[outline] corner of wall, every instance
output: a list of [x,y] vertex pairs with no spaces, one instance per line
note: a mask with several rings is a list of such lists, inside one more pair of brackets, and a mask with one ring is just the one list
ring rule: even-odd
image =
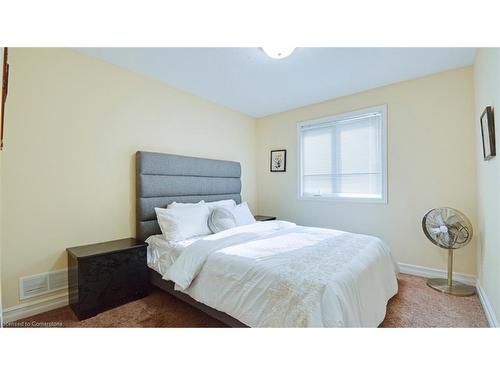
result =
[[490,324],[497,325],[500,320],[500,275],[498,271],[500,267],[500,199],[498,192],[500,185],[500,154],[488,161],[483,160],[482,151],[482,138],[479,120],[485,106],[492,106],[497,108],[496,118],[496,146],[500,148],[500,48],[482,48],[478,50],[473,68],[474,97],[475,105],[475,116],[473,124],[475,135],[476,157],[477,201],[477,257],[478,291]]

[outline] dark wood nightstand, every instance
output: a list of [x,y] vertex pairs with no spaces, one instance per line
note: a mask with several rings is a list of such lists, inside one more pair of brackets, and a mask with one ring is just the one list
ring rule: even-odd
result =
[[147,250],[147,244],[133,238],[119,240],[71,248],[67,248],[68,262],[69,302],[72,309],[80,320],[85,319],[105,310],[136,299],[144,297],[147,293],[149,284],[146,254]]
[[276,217],[272,216],[256,215],[254,217],[256,221],[267,221],[276,220]]

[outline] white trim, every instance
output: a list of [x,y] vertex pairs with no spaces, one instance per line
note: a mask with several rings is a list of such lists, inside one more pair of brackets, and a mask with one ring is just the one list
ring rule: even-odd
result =
[[[402,273],[429,278],[447,278],[447,271],[445,270],[438,269],[420,266],[402,263],[399,263],[400,271]],[[468,285],[476,285],[476,277],[473,275],[461,273],[453,272],[453,279]]]
[[[45,298],[30,302],[26,302],[18,305],[3,309],[3,324],[7,323],[66,306],[69,304],[68,297],[68,292],[64,291]],[[486,294],[479,281],[476,282],[475,276],[468,274],[452,273],[455,280],[471,285],[476,285],[479,298],[485,312],[488,322],[491,327],[500,327],[500,325],[496,317],[493,309]],[[400,272],[406,274],[424,277],[446,277],[447,271],[403,263],[399,263]]]
[[479,279],[476,284],[476,286],[479,298],[483,307],[486,317],[490,326],[491,327],[496,328],[500,328],[500,325],[496,317],[495,313],[491,304],[489,301],[485,292],[481,285]]
[[[376,106],[348,112],[312,120],[302,121],[297,123],[297,166],[298,170],[297,177],[297,200],[303,200],[336,201],[344,202],[371,203],[388,204],[388,185],[387,128],[388,121],[387,116],[387,104],[382,105]],[[382,118],[381,141],[382,173],[382,194],[380,198],[367,197],[367,198],[352,196],[353,197],[329,196],[319,196],[303,195],[302,190],[302,172],[303,168],[302,161],[302,128],[309,126],[319,126],[324,123],[339,122],[371,113],[380,113]]]
[[352,196],[348,196],[344,197],[340,196],[320,196],[304,195],[298,197],[298,200],[305,201],[336,201],[340,202],[361,203],[370,203],[383,204],[387,204],[387,199],[381,198],[375,198],[367,197],[367,198]]
[[5,309],[3,309],[3,320],[4,324],[45,312],[69,305],[67,289],[64,292],[55,294],[45,298],[34,301],[22,303]]

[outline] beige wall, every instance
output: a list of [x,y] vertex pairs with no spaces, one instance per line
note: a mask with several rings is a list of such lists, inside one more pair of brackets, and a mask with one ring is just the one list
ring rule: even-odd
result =
[[[2,204],[1,193],[2,195],[2,187],[1,189],[2,183],[2,151],[0,151],[0,327],[3,323],[3,311],[2,288],[2,244],[3,240],[2,231],[2,217],[1,213],[3,209]],[[1,74],[0,76],[0,83],[1,81]],[[1,108],[0,110],[0,117],[1,115]]]
[[[6,147],[0,158],[1,230],[3,308],[18,304],[18,277],[66,267],[65,247],[134,235],[134,187],[133,154],[139,149],[241,161],[243,169],[243,195],[256,213],[275,215],[302,224],[328,227],[378,235],[389,243],[398,261],[406,263],[438,268],[446,267],[446,254],[428,242],[421,230],[420,219],[429,208],[445,205],[461,208],[476,224],[476,160],[474,119],[473,72],[470,67],[401,83],[302,108],[256,120],[126,70],[71,50],[57,49],[11,49],[11,80],[7,124]],[[381,104],[388,104],[388,129],[389,201],[388,205],[351,203],[297,201],[296,122]],[[456,253],[456,271],[475,274],[476,264],[475,243]],[[269,150],[283,147],[288,150],[287,173],[269,173]]]
[[71,50],[59,49],[10,49],[11,78],[7,118],[6,145],[2,157],[2,217],[3,221],[2,256],[3,308],[18,304],[18,277],[66,267],[65,247],[126,237],[134,235],[134,154],[138,149],[240,161],[242,165],[243,198],[256,208],[256,169],[255,165],[256,131],[255,119],[185,93],[126,70]]
[[[480,49],[477,54],[474,69],[475,97],[475,116],[473,126],[476,137],[476,155],[478,187],[478,236],[479,280],[496,314],[496,318],[500,322],[500,192],[500,154],[500,127],[500,49]],[[495,108],[497,156],[488,161],[483,161],[481,133],[479,119],[485,107],[490,105]]]
[[[1,200],[2,188],[1,189],[2,181],[2,151],[0,151],[0,326],[3,325],[3,308],[4,306],[2,296],[2,290],[3,286],[2,279],[3,279],[2,274],[2,270],[3,264],[2,260],[3,256],[2,251],[2,245],[3,239],[2,230],[2,216],[1,214],[3,210],[2,199]],[[0,110],[0,116],[1,114],[1,108]],[[1,80],[1,76],[0,74],[0,78]]]
[[[474,130],[471,125],[474,120],[473,77],[471,68],[464,68],[396,84],[266,117],[258,120],[257,137],[258,141],[257,166],[259,213],[270,214],[305,225],[328,227],[380,236],[389,244],[397,261],[412,264],[442,269],[446,268],[446,252],[432,245],[426,238],[421,229],[421,219],[427,210],[439,206],[449,206],[458,208],[468,215],[472,222],[476,224],[476,184]],[[305,201],[297,199],[297,145],[296,122],[304,121],[381,104],[388,104],[388,205],[381,204]],[[472,274],[476,273],[475,243],[471,243],[466,248],[456,252],[456,271]],[[287,148],[287,173],[269,173],[269,150]]]
[[[2,275],[1,271],[2,267],[2,214],[1,216],[2,208],[2,193],[1,195],[2,189],[2,152],[0,149],[0,327],[3,323],[3,314],[2,291]],[[0,48],[0,101],[1,99],[1,88],[3,80],[3,48]],[[0,119],[2,115],[2,108],[0,104]]]

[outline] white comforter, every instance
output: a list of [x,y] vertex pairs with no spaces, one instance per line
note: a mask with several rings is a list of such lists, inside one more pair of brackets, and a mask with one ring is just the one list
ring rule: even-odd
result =
[[384,318],[388,299],[397,293],[396,267],[389,250],[381,240],[375,237],[319,228],[302,227],[285,221],[268,221],[238,227],[205,237],[186,247],[162,278],[175,282],[176,287],[200,302],[230,315],[251,327],[377,327]]

